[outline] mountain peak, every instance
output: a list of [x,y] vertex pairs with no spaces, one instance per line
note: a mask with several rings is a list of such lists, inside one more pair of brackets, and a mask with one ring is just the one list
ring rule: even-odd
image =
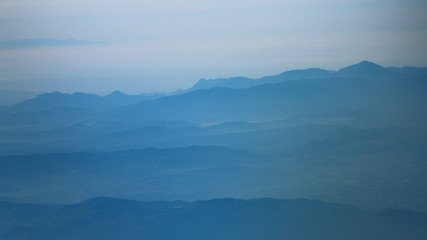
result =
[[66,94],[59,91],[52,91],[54,92],[39,94],[42,95],[64,95]]
[[366,61],[362,61],[356,64],[351,65],[345,68],[342,69],[353,68],[378,68],[382,69],[385,68],[373,62],[368,61],[364,60]]
[[55,98],[62,97],[68,94],[57,91],[53,91],[55,92],[43,93],[36,96],[36,99],[47,98]]
[[119,99],[126,98],[127,96],[129,96],[124,93],[118,90],[116,90],[114,91],[108,95],[104,96],[108,99],[117,99],[115,100]]
[[378,64],[374,64],[376,63],[369,61],[366,60],[362,61],[357,64],[354,65],[375,65],[380,66]]
[[368,61],[363,61],[356,64],[343,68],[338,71],[340,73],[364,73],[369,74],[382,72],[387,71],[387,69],[375,63]]
[[111,96],[118,96],[127,95],[122,92],[118,90],[116,90],[114,91],[110,94],[108,95]]
[[250,84],[251,79],[246,78],[242,76],[238,76],[238,77],[227,78],[207,79],[202,78],[195,84],[189,89],[192,90],[203,89],[207,89],[215,87],[222,87],[237,88],[241,88],[248,87],[248,84]]

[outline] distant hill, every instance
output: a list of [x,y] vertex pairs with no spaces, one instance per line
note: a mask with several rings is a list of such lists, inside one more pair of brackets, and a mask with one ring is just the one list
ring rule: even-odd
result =
[[265,84],[276,83],[285,81],[303,79],[307,79],[324,78],[333,76],[332,72],[321,69],[315,68],[310,68],[303,70],[297,70],[287,71],[277,75],[273,76],[269,76],[256,79],[251,79],[243,77],[212,79],[207,80],[203,79],[199,80],[195,85],[191,87],[188,91],[192,91],[202,89],[207,89],[215,87],[234,88],[247,88],[252,86]]
[[162,96],[157,94],[128,95],[119,91],[115,91],[106,96],[102,96],[78,92],[71,94],[67,94],[59,92],[46,93],[39,95],[35,98],[29,99],[11,106],[11,110],[16,111],[34,111],[59,108],[70,108],[91,109],[96,111],[100,111],[120,107],[137,103],[146,100],[151,100]]
[[143,96],[131,96],[118,92],[103,97],[85,93],[65,94],[57,92],[43,95],[10,107],[0,108],[0,173],[1,199],[36,200],[59,202],[86,199],[90,197],[107,195],[113,197],[146,200],[162,199],[167,200],[181,199],[188,200],[228,197],[240,198],[265,197],[286,198],[303,197],[343,203],[366,208],[382,209],[388,207],[427,211],[425,188],[427,167],[425,167],[427,126],[427,85],[424,68],[386,68],[370,62],[362,62],[335,72],[312,70],[314,75],[322,72],[330,77],[289,80],[240,88],[215,87],[148,99]]
[[[422,123],[426,117],[422,110],[426,108],[427,98],[425,94],[427,83],[424,78],[417,75],[397,73],[391,70],[370,64],[362,63],[341,71],[333,77],[318,79],[309,79],[293,80],[271,84],[257,85],[246,89],[216,88],[197,90],[184,94],[174,95],[140,103],[121,109],[117,116],[135,119],[172,119],[206,123],[217,123],[227,121],[266,121],[286,118],[302,114],[315,114],[345,110],[358,110],[378,115],[386,121],[399,121],[391,124],[399,124],[403,121]],[[407,118],[397,117],[407,115]]]
[[364,77],[368,76],[372,77],[376,77],[392,73],[390,70],[372,62],[366,61],[365,61],[360,62],[360,63],[343,68],[338,71],[337,74],[343,76]]
[[390,78],[394,78],[397,76],[402,77],[402,75],[417,77],[427,77],[427,68],[420,68],[410,67],[398,68],[392,67],[386,68],[372,62],[366,61],[362,61],[362,62],[343,68],[337,71],[333,71],[316,68],[311,68],[299,70],[295,70],[287,71],[277,75],[264,77],[256,79],[252,79],[243,77],[223,78],[217,79],[201,79],[189,89],[186,92],[202,89],[207,89],[216,87],[233,88],[235,89],[240,88],[246,88],[258,85],[277,83],[293,80],[321,79],[338,77],[355,78]]
[[[8,187],[0,188],[0,196],[11,197],[8,193],[12,190],[15,198],[26,201],[47,203],[52,202],[60,203],[74,201],[79,201],[88,198],[107,194],[111,196],[118,197],[130,194],[139,199],[197,199],[230,194],[236,191],[239,184],[244,184],[248,169],[262,167],[264,157],[243,151],[214,146],[190,146],[181,148],[154,148],[148,149],[93,153],[86,152],[72,153],[57,153],[37,155],[16,156],[0,157],[0,187],[7,183]],[[27,191],[34,192],[30,198],[26,195]],[[70,196],[74,192],[80,192],[76,195]],[[58,179],[54,181],[47,180],[50,178]],[[44,190],[38,191],[39,187]]]
[[[57,92],[44,94],[17,104],[9,109],[15,111],[35,111],[59,108],[78,108],[102,111],[123,108],[113,113],[116,121],[123,121],[125,117],[129,117],[146,121],[171,120],[181,120],[193,122],[216,123],[227,121],[264,121],[280,119],[300,114],[353,109],[377,111],[391,110],[392,105],[405,109],[417,107],[424,102],[422,89],[427,89],[427,82],[423,80],[427,75],[427,70],[420,68],[385,68],[374,63],[365,61],[334,72],[318,69],[312,69],[288,71],[276,76],[265,77],[258,79],[236,78],[201,81],[188,91],[166,96],[161,94],[147,95],[127,95],[117,91],[105,97],[84,93],[65,94]],[[405,95],[412,96],[406,99]],[[250,85],[244,85],[249,81]],[[410,111],[413,113],[421,111]]]
[[325,78],[292,80],[237,89],[217,87],[168,96],[156,95],[142,95],[132,96],[117,92],[103,97],[92,94],[81,93],[67,94],[56,92],[41,95],[0,111],[0,123],[4,126],[3,131],[8,132],[15,128],[34,132],[39,129],[55,131],[74,126],[88,126],[97,129],[113,125],[121,125],[124,127],[113,131],[146,127],[148,123],[160,123],[151,125],[161,126],[164,122],[187,122],[188,126],[195,125],[212,125],[227,122],[264,122],[295,118],[301,116],[333,115],[340,112],[346,112],[350,121],[355,124],[366,127],[419,126],[424,127],[427,120],[427,96],[425,92],[427,88],[425,69],[419,68],[384,68],[373,63],[363,62],[333,73],[326,73],[334,76]]
[[[28,202],[57,203],[70,203],[97,196],[106,196],[144,200],[195,200],[219,197],[249,198],[260,197],[288,198],[297,197],[313,198],[348,204],[368,209],[401,208],[427,212],[425,186],[427,179],[427,171],[425,167],[427,134],[426,129],[414,128],[351,128],[332,125],[318,125],[284,126],[280,129],[277,123],[244,124],[232,122],[204,128],[189,127],[169,128],[162,126],[143,127],[105,134],[111,127],[94,134],[90,127],[78,126],[48,138],[46,133],[29,135],[24,133],[14,152],[20,156],[0,156],[0,196]],[[1,144],[2,153],[13,150],[12,144]],[[47,154],[30,154],[35,153],[58,152]],[[28,144],[23,142],[31,137]]]
[[427,67],[419,68],[421,67],[408,67],[398,68],[390,67],[392,68],[387,68],[395,72],[406,74],[409,74],[415,76],[423,77],[427,77]]
[[143,202],[106,198],[93,198],[78,204],[62,206],[57,206],[17,204],[5,202],[0,202],[0,239],[9,240],[30,239],[35,240],[58,239],[73,239],[88,240],[101,239],[105,240],[114,239],[149,239],[153,240],[180,239],[229,240],[240,239],[257,240],[261,239],[278,240],[287,239],[348,240],[374,240],[378,239],[399,240],[403,239],[422,240],[427,239],[427,215],[408,211],[389,210],[381,212],[365,212],[350,206],[302,199],[290,200],[262,199],[245,200],[231,199],[216,199],[204,201],[188,202]]

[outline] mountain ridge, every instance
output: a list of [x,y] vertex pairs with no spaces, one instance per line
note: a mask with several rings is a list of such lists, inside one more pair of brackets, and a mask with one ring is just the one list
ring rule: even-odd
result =
[[327,70],[319,68],[312,68],[292,70],[286,71],[276,75],[266,76],[260,78],[254,79],[243,77],[222,78],[216,79],[202,79],[186,91],[190,91],[217,87],[240,88],[247,88],[258,85],[275,83],[293,80],[314,79],[321,79],[335,77],[352,77],[359,78],[368,76],[385,77],[389,77],[393,73],[409,74],[414,75],[427,76],[427,67],[404,67],[400,68],[390,67],[386,68],[373,62],[365,60],[340,69],[336,71],[332,70]]
[[111,108],[116,108],[136,103],[147,100],[151,100],[162,96],[155,94],[127,95],[117,90],[105,96],[100,96],[95,94],[79,92],[75,92],[71,94],[56,91],[49,93],[44,93],[37,96],[37,97],[20,102],[8,108],[13,111],[30,111],[60,108],[78,108],[98,110],[103,110]]
[[[116,90],[108,95],[102,97],[94,94],[78,92],[70,94],[56,92],[41,94],[34,98],[23,101],[9,107],[9,110],[16,111],[35,110],[48,109],[58,107],[88,108],[104,110],[110,108],[116,108],[136,104],[142,101],[153,100],[159,98],[165,98],[188,94],[199,91],[218,88],[243,89],[272,84],[279,84],[291,81],[299,81],[318,80],[321,82],[329,79],[338,78],[367,78],[371,79],[376,78],[396,78],[396,76],[400,78],[407,76],[416,77],[423,77],[427,76],[427,68],[416,68],[412,67],[396,68],[385,68],[372,62],[364,61],[349,66],[336,71],[332,71],[316,68],[310,68],[302,70],[290,70],[277,75],[261,77],[257,79],[253,79],[242,77],[224,78],[209,80],[203,79],[196,83],[189,89],[167,94],[152,94],[128,95]],[[73,104],[69,101],[77,101]]]
[[342,68],[337,71],[321,69],[322,68],[311,68],[291,70],[280,73],[280,74],[253,79],[239,76],[240,77],[211,79],[202,79],[192,86],[188,91],[217,87],[240,88],[246,88],[258,85],[275,83],[293,80],[308,79],[319,79],[337,76],[345,76],[363,73],[364,75],[373,73],[366,73],[366,71],[381,70],[386,73],[387,69],[377,64],[365,60],[355,64]]
[[275,240],[287,238],[298,239],[311,239],[330,240],[347,239],[351,240],[362,239],[386,239],[395,240],[404,238],[413,240],[424,239],[427,235],[427,231],[424,226],[427,222],[427,215],[405,211],[365,212],[351,206],[304,199],[283,200],[266,198],[245,200],[226,198],[189,202],[175,201],[171,202],[161,201],[145,202],[101,197],[87,200],[78,204],[62,206],[30,205],[23,205],[0,202],[0,209],[3,213],[0,217],[0,223],[5,223],[9,219],[16,219],[13,223],[3,224],[0,228],[0,235],[2,239],[9,240],[21,239],[25,237],[36,240],[47,239],[117,239],[139,239],[143,236],[150,239],[201,239],[212,240],[241,238],[248,239],[270,239]]

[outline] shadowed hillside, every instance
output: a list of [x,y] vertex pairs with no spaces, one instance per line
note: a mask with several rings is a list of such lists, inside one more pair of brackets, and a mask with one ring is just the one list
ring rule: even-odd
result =
[[[146,203],[99,199],[64,207],[35,206],[6,204],[3,231],[2,239],[70,239],[76,229],[83,229],[79,239],[135,239],[142,234],[150,239],[170,239],[184,228],[192,230],[181,239],[283,239],[285,235],[297,239],[422,239],[420,215],[401,210],[383,211],[388,208],[427,212],[427,150],[427,81],[427,68],[387,68],[365,61],[336,71],[317,69],[296,70],[258,79],[236,78],[201,81],[189,90],[171,94],[127,95],[117,91],[105,96],[83,93],[65,94],[57,92],[40,95],[9,107],[0,107],[0,199],[9,202],[53,204],[69,204],[100,196],[147,201],[163,200],[167,201],[184,200],[193,203]],[[220,198],[250,199],[267,197],[282,199],[306,198],[351,205],[364,210],[309,201],[237,200],[193,201]],[[112,216],[111,222],[99,222],[98,217],[107,219]],[[159,231],[169,226],[176,226],[167,231]],[[78,220],[84,222],[85,226],[77,225]],[[108,210],[105,217],[100,209]],[[89,215],[82,216],[82,208]],[[118,209],[110,211],[119,202]],[[305,233],[302,226],[309,228]]]
[[[103,198],[94,198],[76,205],[60,206],[20,205],[9,203],[0,203],[0,234],[1,238],[6,240],[25,239],[40,240],[53,239],[79,239],[83,240],[110,239],[202,239],[210,240],[235,239],[317,239],[321,240],[362,239],[392,239],[403,239],[419,240],[427,238],[427,215],[405,211],[390,210],[382,212],[365,212],[349,206],[301,199],[291,200],[257,199],[250,200],[220,199],[192,202],[142,202]],[[14,219],[13,223],[8,220]]]

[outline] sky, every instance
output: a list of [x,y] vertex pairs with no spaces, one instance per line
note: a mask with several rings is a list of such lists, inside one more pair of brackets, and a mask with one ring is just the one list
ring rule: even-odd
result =
[[145,92],[168,91],[188,88],[201,78],[210,79],[224,77],[243,76],[253,78],[278,74],[287,70],[315,67],[336,70],[364,60],[369,60],[384,66],[408,66],[427,67],[427,0],[301,0],[297,1],[277,0],[180,0],[0,0],[0,42],[42,38],[46,39],[103,42],[99,44],[68,46],[53,46],[0,49],[0,90],[51,91],[73,92],[79,91],[103,94],[117,90],[133,94]]

